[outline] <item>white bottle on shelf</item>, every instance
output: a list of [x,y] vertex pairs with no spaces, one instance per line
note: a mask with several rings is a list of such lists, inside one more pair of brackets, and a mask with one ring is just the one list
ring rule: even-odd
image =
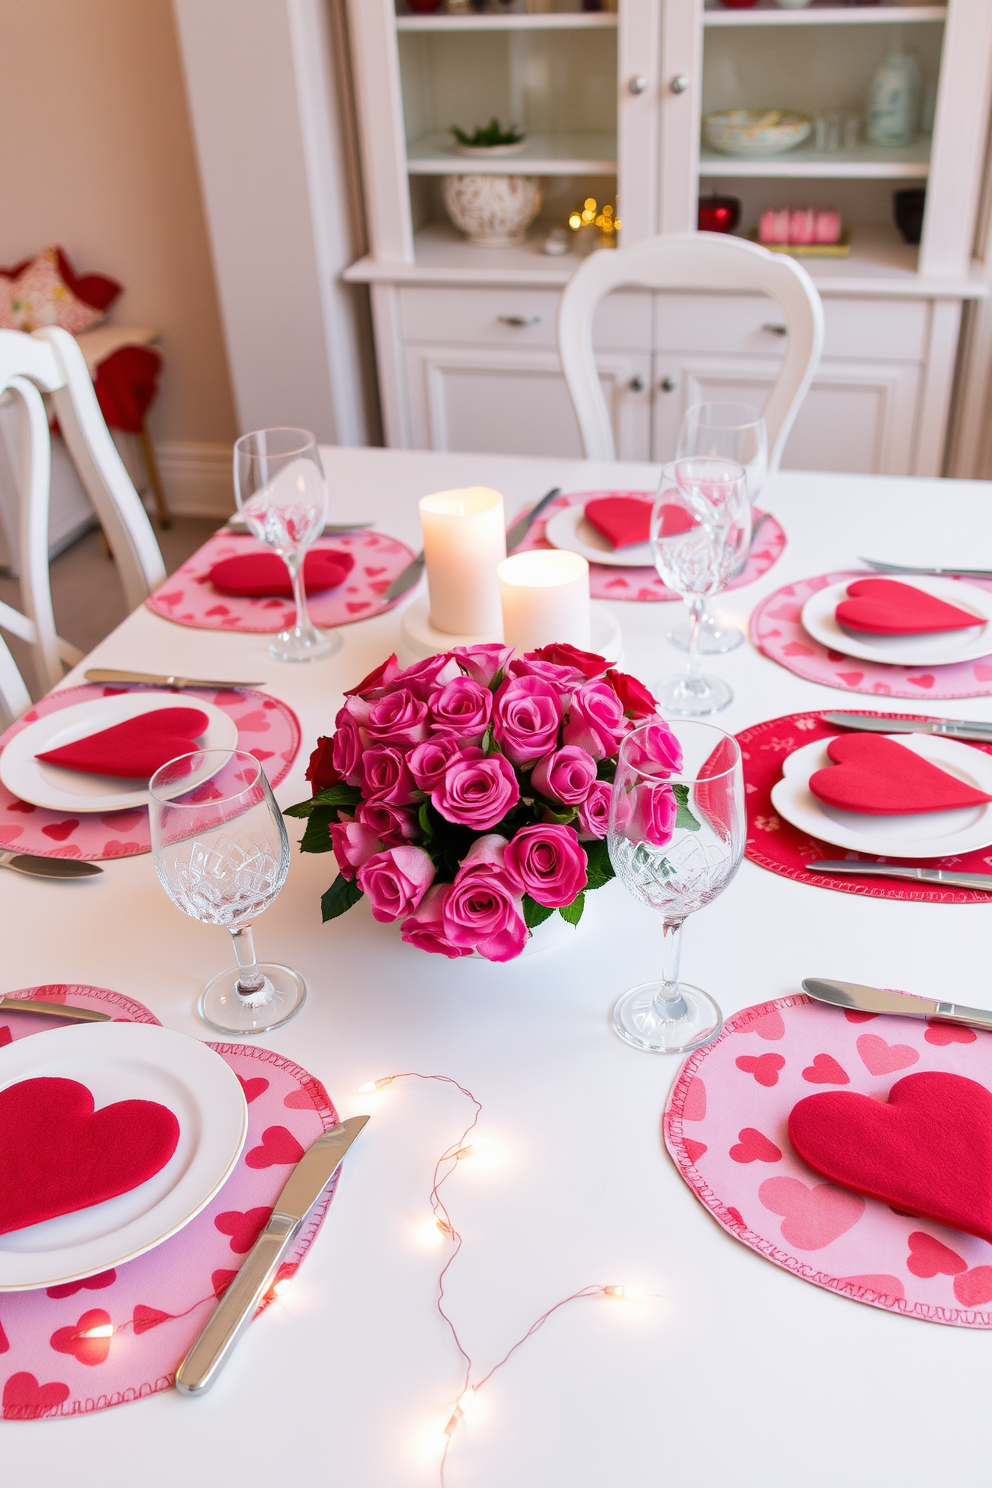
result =
[[893,50],[873,76],[868,95],[866,138],[870,145],[891,147],[912,144],[918,132],[920,97],[920,72],[916,57],[911,53]]

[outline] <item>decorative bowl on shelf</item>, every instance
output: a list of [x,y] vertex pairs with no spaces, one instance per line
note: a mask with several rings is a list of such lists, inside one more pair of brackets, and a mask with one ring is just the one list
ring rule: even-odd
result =
[[457,142],[455,146],[456,153],[466,156],[480,158],[500,157],[517,155],[525,149],[528,142],[526,137],[522,137],[511,143],[492,145],[468,145]]
[[754,159],[771,157],[791,150],[808,138],[814,126],[814,117],[802,113],[773,109],[734,109],[717,111],[704,115],[702,122],[703,138],[714,150],[731,156]]
[[445,207],[454,225],[465,234],[469,243],[482,247],[499,247],[512,246],[522,242],[527,228],[537,215],[544,199],[545,183],[540,177],[521,175],[476,175],[462,174],[443,177],[443,192]]

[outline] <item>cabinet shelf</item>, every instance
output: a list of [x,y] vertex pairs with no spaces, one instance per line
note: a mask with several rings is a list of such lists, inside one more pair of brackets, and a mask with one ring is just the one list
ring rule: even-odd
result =
[[456,15],[427,15],[397,16],[396,26],[397,32],[466,32],[508,30],[568,30],[617,28],[618,16],[614,13],[560,13]]
[[892,5],[855,7],[814,4],[807,9],[795,10],[782,9],[771,0],[760,0],[756,8],[743,10],[727,10],[718,1],[708,0],[703,15],[703,26],[711,27],[823,25],[892,24],[942,22],[946,19],[946,5]]
[[407,145],[407,168],[410,175],[492,174],[497,175],[615,175],[617,171],[617,136],[610,134],[537,134],[530,136],[525,149],[519,153],[490,159],[459,154],[449,134],[440,132],[424,136]]
[[888,148],[860,144],[850,151],[826,153],[804,145],[782,156],[758,159],[745,159],[722,154],[703,147],[700,154],[699,177],[739,178],[874,179],[922,179],[929,174],[930,141],[924,138],[909,146]]

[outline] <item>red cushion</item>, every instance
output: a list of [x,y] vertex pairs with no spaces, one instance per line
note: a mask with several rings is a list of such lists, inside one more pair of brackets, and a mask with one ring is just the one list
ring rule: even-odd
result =
[[99,405],[108,426],[130,433],[140,432],[145,415],[155,395],[162,359],[157,351],[147,347],[128,345],[119,348],[101,361],[95,369],[94,386]]
[[912,750],[881,735],[855,733],[832,739],[827,746],[827,755],[835,764],[812,773],[809,782],[810,791],[825,804],[853,812],[874,815],[919,813],[986,804],[992,797],[928,761]]
[[43,1077],[21,1081],[0,1091],[0,1235],[96,1204],[136,1188],[162,1169],[174,1154],[181,1130],[176,1116],[164,1105],[145,1100],[124,1100],[95,1111],[93,1097],[88,1087],[72,1079]]
[[889,1090],[887,1102],[852,1092],[822,1092],[800,1099],[789,1116],[789,1137],[796,1152],[809,1167],[833,1183],[881,1201],[899,1211],[953,1227],[992,1242],[992,1095],[983,1085],[956,1074],[921,1071],[898,1080]]
[[962,609],[911,585],[888,579],[868,578],[847,585],[847,597],[836,606],[835,615],[838,624],[849,629],[884,635],[917,634],[963,629],[984,623],[982,617]]
[[[288,570],[283,560],[275,553],[261,552],[235,556],[218,562],[210,571],[210,581],[221,593],[244,596],[292,596],[292,586]],[[304,560],[303,571],[305,590],[308,595],[336,587],[342,583],[354,566],[354,557],[350,554],[330,549],[313,549],[308,552]]]
[[584,509],[584,517],[596,531],[608,541],[613,549],[649,541],[653,503],[651,499],[632,496],[609,496],[588,501]]
[[168,761],[192,751],[196,746],[194,742],[208,726],[208,717],[201,710],[187,707],[159,709],[115,725],[74,742],[36,755],[40,760],[79,771],[123,778],[146,779]]

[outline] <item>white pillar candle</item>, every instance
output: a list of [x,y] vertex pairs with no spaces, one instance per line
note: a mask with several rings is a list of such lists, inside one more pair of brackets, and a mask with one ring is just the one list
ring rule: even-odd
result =
[[500,595],[496,569],[506,555],[504,506],[501,493],[481,486],[437,493],[421,498],[419,505],[430,605],[430,624],[438,631],[461,636],[487,634],[500,629]]
[[533,550],[511,556],[498,565],[505,642],[519,653],[557,642],[567,642],[586,650],[591,644],[589,563],[578,554],[560,550]]

